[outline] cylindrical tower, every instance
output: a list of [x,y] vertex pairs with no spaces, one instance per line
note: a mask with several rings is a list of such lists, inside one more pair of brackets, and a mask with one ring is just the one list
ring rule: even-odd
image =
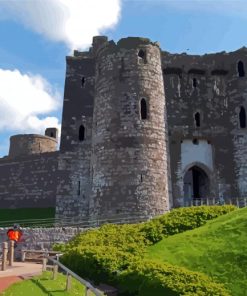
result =
[[11,158],[20,156],[36,154],[49,152],[53,152],[57,150],[57,139],[52,137],[35,134],[18,134],[20,135],[15,135],[10,137],[10,141],[9,156]]
[[166,119],[165,100],[160,51],[158,44],[152,42],[148,39],[131,37],[122,39],[116,44],[112,41],[103,43],[96,51],[96,71],[95,94],[93,121],[93,153],[91,169],[92,173],[92,196],[90,206],[90,217],[95,218],[125,215],[150,217],[164,213],[169,207],[168,187]]

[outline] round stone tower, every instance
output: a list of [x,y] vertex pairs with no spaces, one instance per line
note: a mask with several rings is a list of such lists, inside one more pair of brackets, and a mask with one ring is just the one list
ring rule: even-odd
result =
[[[20,135],[15,135],[10,137],[9,157],[14,158],[12,157],[24,156],[49,152],[53,152],[57,150],[57,140],[55,137],[45,136],[37,134],[18,134]],[[56,129],[54,128],[53,129],[55,134]]]
[[148,217],[161,214],[169,209],[167,155],[167,130],[164,88],[159,44],[151,43],[149,39],[131,37],[122,39],[116,44],[112,41],[103,40],[100,47],[98,43],[95,51],[96,65],[95,98],[94,105],[92,140],[93,152],[91,169],[92,187],[92,193],[89,212],[91,218],[99,218],[115,216]]

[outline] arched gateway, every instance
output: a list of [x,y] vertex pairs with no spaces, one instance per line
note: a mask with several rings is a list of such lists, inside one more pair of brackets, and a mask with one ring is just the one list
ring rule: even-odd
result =
[[196,165],[194,165],[187,170],[184,176],[183,182],[184,190],[184,196],[185,202],[190,201],[194,199],[201,199],[209,197],[209,193],[210,183],[209,178],[207,174],[203,169]]

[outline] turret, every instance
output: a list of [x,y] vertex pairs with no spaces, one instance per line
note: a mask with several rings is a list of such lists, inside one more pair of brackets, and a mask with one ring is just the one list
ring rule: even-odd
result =
[[143,216],[148,217],[164,213],[169,208],[168,187],[167,142],[167,131],[164,88],[161,64],[160,48],[157,43],[152,43],[149,39],[139,38],[126,38],[121,40],[116,44],[112,41],[103,43],[95,49],[96,63],[96,72],[92,138],[93,152],[91,170],[93,185],[89,213],[91,218],[120,215]]
[[[14,158],[12,157],[24,156],[49,152],[53,152],[57,150],[57,130],[58,129],[55,128],[51,129],[47,129],[46,131],[46,135],[45,136],[37,134],[22,134],[11,136],[10,139],[9,157]],[[50,132],[53,131],[53,136],[47,134],[47,130]]]

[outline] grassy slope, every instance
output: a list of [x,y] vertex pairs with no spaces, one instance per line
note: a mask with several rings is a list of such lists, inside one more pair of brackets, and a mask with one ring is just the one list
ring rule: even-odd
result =
[[15,221],[21,224],[21,220],[35,219],[39,219],[54,218],[55,216],[55,208],[24,208],[20,209],[0,209],[0,225],[5,226],[5,224],[1,221]]
[[[44,272],[42,276],[36,277],[30,280],[25,280],[25,281],[14,284],[5,291],[0,296],[48,296],[46,295],[55,296],[79,296],[85,294],[85,287],[75,280],[72,280],[72,289],[68,292],[65,291],[66,282],[66,278],[63,274],[58,274],[57,280],[51,280],[51,276],[52,276],[50,272]],[[92,295],[94,294],[89,294]]]
[[177,265],[186,267],[191,270],[196,271],[200,271],[211,276],[221,282],[232,291],[233,296],[247,296],[247,208],[243,208],[208,222],[205,226],[166,238],[154,245],[148,248],[148,257],[160,261],[168,262]]

